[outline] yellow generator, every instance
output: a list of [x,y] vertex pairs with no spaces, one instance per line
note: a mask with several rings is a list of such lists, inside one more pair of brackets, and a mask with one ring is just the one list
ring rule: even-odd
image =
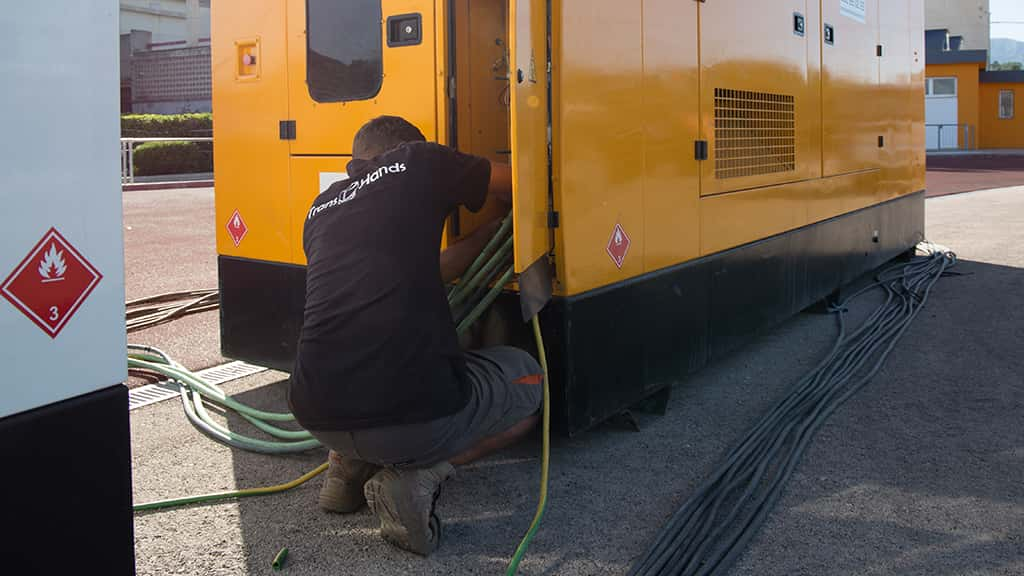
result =
[[[303,221],[314,197],[344,175],[354,134],[366,120],[384,114],[404,116],[432,140],[512,165],[514,174],[514,252],[517,277],[500,305],[514,309],[520,287],[535,304],[554,294],[541,313],[551,361],[554,423],[573,434],[634,406],[663,403],[672,384],[740,345],[758,330],[784,320],[871,269],[913,248],[924,232],[924,75],[923,0],[222,0],[213,4],[213,94],[222,351],[225,355],[290,371],[302,318],[304,291]],[[454,240],[494,214],[452,213],[445,237]]]

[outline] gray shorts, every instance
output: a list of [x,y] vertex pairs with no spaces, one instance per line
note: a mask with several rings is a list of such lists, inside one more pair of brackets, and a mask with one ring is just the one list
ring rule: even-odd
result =
[[468,352],[465,356],[470,390],[469,400],[465,408],[455,414],[427,422],[350,431],[310,431],[323,445],[346,457],[388,466],[419,468],[452,459],[485,438],[502,432],[537,412],[543,399],[542,371],[535,359],[523,350],[503,346]]

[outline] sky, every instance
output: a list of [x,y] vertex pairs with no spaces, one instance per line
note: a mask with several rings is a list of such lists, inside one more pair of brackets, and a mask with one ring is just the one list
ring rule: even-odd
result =
[[[990,0],[991,26],[991,38],[1010,38],[1024,42],[1024,0]],[[1001,24],[1000,21],[1011,21],[1017,23],[1009,24]]]

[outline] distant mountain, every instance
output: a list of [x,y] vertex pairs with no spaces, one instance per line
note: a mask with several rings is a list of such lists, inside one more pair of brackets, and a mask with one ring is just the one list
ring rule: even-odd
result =
[[994,62],[1006,63],[1009,62],[1019,62],[1024,63],[1024,42],[1003,38],[993,38],[991,41],[991,51],[990,60]]

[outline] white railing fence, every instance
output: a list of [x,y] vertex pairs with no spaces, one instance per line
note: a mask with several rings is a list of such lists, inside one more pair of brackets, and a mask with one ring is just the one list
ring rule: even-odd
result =
[[136,145],[148,142],[213,142],[213,137],[151,137],[149,138],[121,138],[121,178],[122,184],[129,184],[134,183],[134,149]]

